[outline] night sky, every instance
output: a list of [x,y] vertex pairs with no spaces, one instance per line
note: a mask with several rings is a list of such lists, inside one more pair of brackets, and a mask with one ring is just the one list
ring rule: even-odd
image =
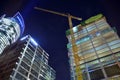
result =
[[[63,13],[69,13],[72,15],[83,18],[83,20],[84,20],[99,13],[101,13],[106,16],[107,20],[110,24],[112,27],[116,27],[119,35],[120,35],[120,4],[119,0],[0,0],[0,15],[5,14],[8,16],[12,16],[18,11],[22,14],[25,21],[25,25],[26,25],[24,34],[22,35],[30,34],[42,47],[50,56],[49,59],[49,65],[55,69],[56,71],[56,80],[70,80],[70,73],[68,60],[66,44],[68,43],[65,33],[66,30],[69,29],[68,24],[67,18],[52,14],[36,10],[33,8],[36,6],[47,9]],[[80,23],[80,21],[73,20],[73,26],[74,26]]]

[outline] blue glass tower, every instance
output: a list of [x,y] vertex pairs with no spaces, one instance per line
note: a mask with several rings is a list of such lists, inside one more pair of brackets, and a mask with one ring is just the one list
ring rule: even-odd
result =
[[19,12],[17,13],[12,17],[5,18],[5,16],[2,16],[0,20],[0,55],[2,53],[6,46],[7,46],[17,41],[17,39],[21,36],[24,31],[25,24],[24,26],[24,21],[20,13]]

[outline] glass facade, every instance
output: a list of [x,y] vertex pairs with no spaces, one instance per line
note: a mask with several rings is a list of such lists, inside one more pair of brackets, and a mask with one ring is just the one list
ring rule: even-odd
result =
[[[120,80],[120,62],[119,64],[120,56],[120,39],[116,33],[110,26],[107,22],[104,16],[98,19],[99,20],[94,20],[91,22],[82,26],[76,26],[78,27],[82,27],[82,29],[77,31],[78,32],[74,32],[74,37],[76,41],[76,43],[78,50],[78,54],[80,58],[79,64],[82,71],[83,79],[86,80],[99,80],[103,79],[114,80],[118,80],[118,77]],[[71,73],[71,80],[76,80],[76,74],[75,69],[76,67],[74,62],[74,58],[72,48],[71,38],[71,34],[67,35],[67,37],[69,41],[69,43],[67,44],[69,60]]]
[[[55,70],[51,68],[48,64],[49,55],[38,45],[35,44],[35,41],[31,41],[33,40],[31,36],[27,36],[24,38],[22,38],[20,42],[22,43],[19,43],[23,46],[20,47],[19,46],[21,45],[17,45],[17,48],[18,46],[20,50],[20,48],[22,49],[18,52],[16,52],[16,51],[18,50],[12,50],[15,51],[15,52],[15,54],[19,54],[19,56],[16,56],[17,60],[15,60],[13,64],[14,64],[14,68],[13,66],[12,70],[8,70],[10,75],[9,74],[9,79],[6,80],[55,80],[55,75],[56,77]],[[5,77],[1,76],[3,80],[4,78],[5,80]]]
[[[1,17],[0,22],[0,55],[2,53],[6,46],[7,46],[13,43],[19,38],[22,33],[23,33],[24,29],[21,28],[24,28],[24,23],[22,22],[24,22],[21,15],[19,14],[21,13],[17,13],[16,16],[9,18],[5,18],[3,17],[5,16]],[[19,23],[20,22],[22,23]]]

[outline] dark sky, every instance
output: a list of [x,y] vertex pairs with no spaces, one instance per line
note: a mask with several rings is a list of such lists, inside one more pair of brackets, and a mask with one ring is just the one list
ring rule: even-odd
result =
[[[51,14],[36,10],[33,7],[37,6],[40,7],[51,10],[63,13],[69,13],[75,16],[81,17],[84,20],[99,13],[101,13],[105,15],[108,21],[112,27],[116,27],[120,35],[120,4],[119,0],[0,0],[0,15],[4,14],[4,13],[8,15],[6,16],[13,16],[18,10],[23,15],[25,22],[26,27],[23,35],[29,34],[47,51],[50,56],[49,63],[56,71],[56,80],[70,80],[70,75],[68,59],[67,52],[66,44],[68,43],[65,35],[65,31],[69,28],[67,18],[56,15]],[[73,24],[74,26],[80,23],[80,21],[73,20]]]

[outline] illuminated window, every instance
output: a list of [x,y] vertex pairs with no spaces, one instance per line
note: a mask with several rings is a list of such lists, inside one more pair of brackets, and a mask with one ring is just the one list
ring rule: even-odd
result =
[[117,44],[110,46],[112,50],[113,49],[120,47],[120,43],[118,44]]
[[108,46],[105,44],[100,46],[99,46],[94,49],[99,50],[100,50]]
[[93,31],[92,30],[96,29],[95,25],[90,26],[92,27],[87,27],[88,32],[89,31]]
[[98,54],[101,53],[108,51],[110,49],[107,47],[105,48],[104,48],[100,50],[97,51]]
[[77,32],[78,31],[78,27],[73,27],[73,32]]
[[120,43],[120,40],[115,40],[110,42],[109,41],[108,45],[111,46],[115,44]]
[[111,54],[111,51],[108,51],[98,54],[99,57],[101,57]]

